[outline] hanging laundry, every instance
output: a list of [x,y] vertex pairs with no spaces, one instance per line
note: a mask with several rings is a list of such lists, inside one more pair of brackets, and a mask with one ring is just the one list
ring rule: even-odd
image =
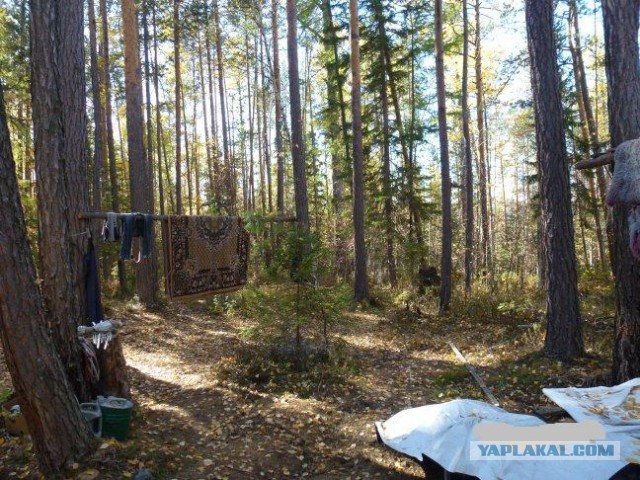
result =
[[[86,308],[86,317],[89,324],[95,324],[104,320],[104,316],[101,301],[101,295],[98,268],[96,251],[91,237],[89,240],[88,251],[84,254],[85,274]],[[94,384],[99,381],[100,371],[97,359],[97,355],[96,346],[84,338],[80,339],[83,355],[83,368],[85,380]],[[80,325],[77,329],[87,328],[86,325]]]
[[242,219],[238,217],[214,216],[169,216],[163,226],[163,235],[165,251],[166,290],[168,299],[191,298],[226,293],[242,288],[246,284],[249,249],[249,235],[244,228]]
[[151,214],[129,213],[122,215],[122,238],[121,251],[120,255],[123,260],[129,260],[132,256],[132,248],[133,238],[140,238],[139,253],[137,263],[143,258],[148,258],[151,254],[153,242],[153,218]]
[[86,316],[90,323],[96,323],[101,322],[104,318],[101,302],[101,295],[98,271],[98,267],[95,247],[92,240],[90,239],[87,253],[84,255],[85,273],[86,308],[87,308]]
[[102,240],[106,242],[116,242],[120,240],[120,229],[118,223],[118,214],[115,212],[106,212],[106,219],[103,226],[102,233]]

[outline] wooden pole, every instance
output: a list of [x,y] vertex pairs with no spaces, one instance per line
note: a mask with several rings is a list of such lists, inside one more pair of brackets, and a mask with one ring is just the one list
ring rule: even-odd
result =
[[580,161],[575,164],[575,168],[579,170],[596,168],[612,164],[614,160],[615,148],[612,148],[606,152],[585,160]]
[[[265,216],[264,221],[268,223],[280,223],[296,222],[296,216],[271,216],[266,218]],[[107,212],[88,212],[79,215],[79,218],[84,220],[101,219],[107,219]],[[168,219],[170,217],[167,215],[155,215],[155,214],[151,216],[153,220],[160,221]],[[122,218],[128,214],[124,213],[117,213],[117,218]],[[142,213],[138,213],[138,215],[143,215]]]
[[499,406],[500,404],[496,397],[494,396],[492,392],[479,375],[473,366],[469,364],[464,356],[458,348],[451,342],[447,342],[457,357],[457,358],[461,360],[469,372],[475,380],[490,401],[494,406]]

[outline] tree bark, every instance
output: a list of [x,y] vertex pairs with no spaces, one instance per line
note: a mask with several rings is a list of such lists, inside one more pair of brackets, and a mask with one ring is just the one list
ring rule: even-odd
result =
[[[587,151],[594,154],[598,153],[599,148],[596,127],[588,91],[579,30],[577,5],[575,0],[569,0],[569,47],[571,52],[578,105],[584,143],[587,147]],[[603,200],[603,197],[596,194],[595,180],[593,172],[586,172],[590,193],[590,209],[594,219],[600,264],[601,268],[605,268],[606,263],[604,235],[602,225],[602,220],[598,200]],[[611,241],[611,235],[607,236]]]
[[[102,81],[105,91],[105,120],[107,135],[107,147],[109,163],[110,192],[111,196],[111,210],[115,212],[120,212],[119,186],[115,150],[114,132],[112,118],[111,84],[109,50],[108,21],[108,14],[106,0],[100,0],[101,31],[102,47]],[[124,288],[124,264],[122,260],[118,258],[117,262],[118,282],[121,293]]]
[[[393,288],[397,286],[397,278],[396,265],[394,253],[394,234],[393,211],[393,197],[391,181],[390,164],[390,138],[389,115],[389,106],[387,89],[386,68],[383,68],[381,74],[380,94],[382,107],[383,133],[382,145],[383,149],[382,157],[382,178],[384,197],[384,205],[386,244],[386,258],[388,277],[389,282]],[[384,30],[381,26],[384,23],[379,22],[379,34],[382,38],[382,42],[386,41]],[[385,67],[386,58],[382,51],[379,60],[380,64]]]
[[231,159],[229,151],[229,136],[227,128],[227,114],[224,83],[224,70],[222,48],[222,33],[220,25],[219,9],[217,0],[213,0],[213,10],[215,30],[216,50],[218,69],[218,83],[219,102],[221,113],[221,125],[223,141],[223,151],[226,193],[226,197],[225,205],[230,213],[235,212],[236,198],[236,190]]
[[[605,53],[609,98],[608,102],[611,145],[616,146],[625,141],[640,137],[640,69],[638,39],[640,0],[602,0],[605,35]],[[616,206],[613,210],[614,252],[614,270],[617,305],[613,370],[613,382],[618,383],[640,376],[640,282],[640,262],[634,259],[628,246],[628,207]]]
[[162,171],[162,135],[161,131],[162,127],[160,104],[159,77],[158,52],[158,39],[157,30],[156,5],[154,2],[152,9],[153,38],[154,60],[154,73],[153,77],[154,83],[155,102],[156,138],[156,149],[158,172],[158,180],[159,206],[160,214],[164,216],[165,212],[164,185]]
[[271,5],[272,34],[273,52],[273,83],[275,102],[275,131],[277,191],[276,196],[276,209],[279,214],[284,214],[284,161],[282,132],[283,128],[283,111],[281,97],[281,89],[280,72],[279,55],[278,12],[278,0],[272,0]]
[[438,106],[439,135],[440,145],[441,169],[442,207],[442,252],[441,263],[440,312],[448,311],[452,292],[452,253],[451,182],[450,176],[446,102],[446,95],[444,79],[444,50],[442,34],[442,0],[436,0],[435,7],[435,33],[436,55],[436,71]]
[[103,140],[106,136],[103,122],[104,114],[100,91],[100,82],[98,61],[97,42],[95,10],[95,4],[94,0],[89,0],[88,5],[90,48],[91,78],[94,125],[94,151],[93,174],[92,207],[95,211],[101,211],[101,194],[102,168],[105,156],[105,149]]
[[294,191],[297,221],[302,230],[306,232],[309,230],[309,217],[304,143],[301,107],[298,61],[297,13],[295,0],[287,0],[287,42],[290,100],[291,130],[291,148],[294,174]]
[[468,103],[468,73],[469,39],[468,14],[467,1],[463,1],[463,60],[462,83],[462,120],[464,143],[464,179],[465,203],[464,207],[465,231],[465,256],[464,260],[465,268],[465,292],[470,295],[472,287],[473,262],[474,220],[473,181],[473,170],[471,148],[470,123],[470,115]]
[[531,79],[533,96],[540,177],[542,211],[547,269],[547,328],[545,342],[545,353],[550,357],[568,361],[584,352],[577,282],[576,256],[574,245],[574,233],[569,173],[565,143],[559,73],[557,63],[557,51],[553,27],[553,0],[526,0],[526,13],[528,44],[531,67]]
[[150,36],[148,24],[149,6],[149,0],[143,0],[143,10],[142,14],[143,28],[144,56],[145,95],[146,121],[146,166],[148,170],[148,178],[150,181],[149,189],[151,190],[151,195],[155,202],[154,194],[156,190],[155,188],[154,161],[152,108],[151,107],[151,77],[149,52],[150,48],[149,44],[150,40]]
[[187,187],[187,196],[188,214],[193,215],[193,199],[192,182],[191,159],[191,155],[189,145],[189,141],[187,123],[188,119],[186,113],[186,103],[182,81],[180,83],[181,110],[180,115],[182,115],[181,124],[183,128],[183,132],[182,132],[184,140],[185,160]]
[[62,16],[56,1],[34,0],[31,4],[31,90],[33,110],[34,136],[38,199],[40,275],[42,279],[42,291],[55,346],[78,398],[86,398],[87,390],[82,373],[82,355],[77,338],[77,326],[85,322],[86,304],[84,255],[88,245],[87,225],[78,216],[88,210],[87,139],[87,122],[85,102],[84,40],[83,1],[69,0]]
[[196,62],[195,54],[192,58],[192,80],[193,88],[192,103],[193,111],[192,122],[193,126],[192,139],[192,144],[191,165],[194,175],[194,179],[195,209],[196,215],[200,215],[201,209],[201,191],[200,187],[201,183],[200,172],[201,174],[198,148],[199,144],[198,132],[196,127],[197,117],[197,106],[198,102],[197,93],[198,83],[197,85]]
[[180,47],[180,0],[174,0],[173,7],[173,30],[174,52],[175,90],[175,152],[176,162],[175,166],[176,180],[176,212],[179,216],[183,213],[182,190],[182,169],[181,146],[182,127],[181,122],[182,117],[181,94],[181,70]]
[[[267,120],[267,90],[265,70],[264,51],[269,49],[263,40],[265,35],[261,35],[260,44],[260,58],[261,96],[262,112],[262,142],[263,152],[266,174],[269,212],[273,212],[272,178],[271,167],[271,160],[269,136],[269,132]],[[260,28],[262,32],[264,28],[260,20]]]
[[[47,328],[46,316],[41,295],[36,282],[36,273],[29,246],[12,153],[2,91],[0,88],[0,216],[6,220],[0,236],[0,292],[0,334],[5,360],[20,402],[21,410],[26,420],[41,471],[46,475],[58,473],[69,463],[90,453],[95,447],[94,439],[78,406],[74,392],[65,375],[63,365],[58,356]],[[42,18],[48,14],[48,2],[32,2],[32,16],[39,27],[43,27]],[[37,40],[33,45],[42,48]]]
[[213,63],[212,58],[211,49],[210,30],[212,22],[208,19],[209,27],[205,33],[205,47],[207,60],[209,100],[211,116],[211,127],[213,175],[213,198],[215,201],[215,209],[218,210],[222,204],[220,173],[220,164],[219,159],[220,153],[218,137],[218,129],[216,109],[216,98]]
[[[137,212],[153,213],[154,208],[153,193],[153,181],[150,177],[150,170],[147,164],[144,143],[142,105],[142,80],[137,16],[135,0],[122,0],[124,49],[127,137],[128,153],[130,169],[130,181],[131,203],[132,209]],[[141,301],[148,306],[156,303],[157,283],[156,255],[153,251],[149,258],[136,264],[136,291]]]
[[484,87],[482,69],[481,30],[480,15],[480,0],[476,0],[475,5],[475,21],[476,25],[475,32],[475,63],[476,85],[476,102],[478,135],[477,139],[478,145],[478,162],[481,220],[481,230],[482,266],[487,269],[490,277],[493,273],[491,244],[491,221],[489,208],[490,198],[488,194],[488,174],[486,148],[485,112]]
[[202,45],[202,41],[200,35],[198,35],[198,55],[199,77],[201,92],[201,101],[203,113],[205,137],[207,173],[207,177],[209,182],[209,187],[207,191],[207,201],[210,205],[214,197],[215,185],[211,138],[210,137],[206,95],[206,85],[204,75],[204,67]]
[[354,231],[355,266],[354,298],[357,303],[368,299],[367,256],[365,238],[364,170],[363,161],[361,102],[360,45],[358,10],[357,0],[350,0],[350,27],[351,49],[352,91],[352,117],[353,139],[353,209]]
[[[254,147],[253,143],[254,133],[254,110],[255,108],[257,113],[257,94],[255,104],[252,109],[251,96],[251,80],[250,57],[248,31],[245,35],[245,57],[247,94],[249,129],[248,135],[249,137],[249,152],[251,173],[253,172],[254,158]],[[247,185],[246,189],[245,197],[250,206],[250,195],[248,189],[250,184],[247,180],[243,183]],[[253,180],[252,174],[248,180]],[[258,124],[261,122],[258,118]]]

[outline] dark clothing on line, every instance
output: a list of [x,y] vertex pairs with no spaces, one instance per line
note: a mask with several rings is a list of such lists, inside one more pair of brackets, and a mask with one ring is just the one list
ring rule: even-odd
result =
[[152,215],[148,214],[131,213],[122,215],[122,238],[121,251],[120,255],[123,260],[127,260],[131,258],[132,252],[132,243],[134,236],[141,239],[140,251],[138,261],[142,258],[147,258],[151,255],[153,243],[153,220]]

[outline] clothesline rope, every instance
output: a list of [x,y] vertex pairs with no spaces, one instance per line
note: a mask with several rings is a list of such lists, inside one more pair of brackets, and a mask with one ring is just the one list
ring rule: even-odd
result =
[[[88,220],[97,219],[107,219],[107,212],[88,212],[79,215],[80,219]],[[270,222],[296,222],[296,216],[274,216],[272,217],[265,217],[263,221]],[[160,221],[168,219],[170,217],[167,215],[152,215],[152,220]],[[117,213],[117,218],[122,218],[128,213]],[[143,216],[143,213],[139,213],[139,215]]]

